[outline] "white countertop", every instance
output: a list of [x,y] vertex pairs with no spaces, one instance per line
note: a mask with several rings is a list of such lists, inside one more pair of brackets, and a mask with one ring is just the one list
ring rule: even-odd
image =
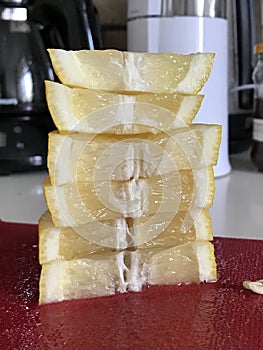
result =
[[[214,204],[211,210],[211,214],[214,234],[215,236],[259,239],[263,239],[263,174],[256,171],[245,154],[231,156],[232,170],[230,174],[221,178],[216,178],[216,190]],[[37,223],[40,216],[46,209],[46,205],[42,188],[42,181],[48,173],[45,171],[34,173],[12,174],[8,176],[0,176],[0,218],[5,221],[25,223]]]

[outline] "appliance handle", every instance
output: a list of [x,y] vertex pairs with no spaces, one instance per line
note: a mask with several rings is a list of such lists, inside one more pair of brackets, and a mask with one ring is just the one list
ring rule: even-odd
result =
[[86,37],[84,38],[86,42],[85,45],[88,45],[89,49],[93,50],[94,49],[101,49],[103,45],[102,42],[102,38],[99,19],[99,16],[96,8],[92,1],[88,0],[76,0],[77,4],[78,15],[79,15],[82,22]]
[[65,39],[66,30],[66,26],[64,25],[62,30],[55,24],[59,23],[63,23],[63,18],[56,3],[54,4],[50,4],[49,1],[43,1],[39,0],[39,3],[33,6],[29,7],[29,18],[30,22],[38,26],[38,33],[41,39],[41,42],[43,42],[43,48],[56,48],[65,49],[67,43]]
[[98,14],[92,0],[38,0],[35,5],[32,5],[31,15],[34,21],[43,24],[42,36],[46,47],[60,48],[68,50],[93,49],[102,49],[102,37]]
[[[95,49],[102,49],[103,47],[103,41],[101,27],[100,19],[98,11],[96,6],[92,3],[90,4],[93,10],[93,12],[90,16],[93,20],[93,26],[91,27],[93,31],[93,35],[95,44]],[[87,13],[89,14],[89,10]]]
[[41,25],[40,24],[35,22],[30,22],[32,33],[32,37],[35,43],[31,46],[39,48],[39,52],[41,54],[36,56],[41,57],[41,63],[44,70],[45,79],[51,80],[54,81],[55,79],[54,72],[52,68],[50,60],[46,49],[44,45],[42,37],[40,33],[41,29]]
[[[252,48],[251,45],[251,20],[250,5],[248,1],[241,0],[237,0],[237,22],[238,38],[242,39],[238,40],[239,66],[239,85],[249,84],[251,81],[252,68],[251,55]],[[240,108],[245,109],[250,109],[252,106],[252,98],[251,91],[239,91],[239,104]]]
[[229,91],[231,93],[233,93],[239,91],[250,90],[254,90],[255,88],[255,84],[246,84],[244,85],[243,85],[231,88]]

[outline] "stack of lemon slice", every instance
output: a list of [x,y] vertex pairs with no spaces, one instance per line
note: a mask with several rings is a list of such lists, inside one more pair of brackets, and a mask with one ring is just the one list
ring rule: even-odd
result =
[[58,130],[50,133],[49,138],[48,165],[49,175],[43,184],[48,208],[39,221],[39,259],[42,266],[40,282],[40,304],[65,300],[114,294],[119,292],[140,291],[149,285],[209,282],[216,280],[216,266],[212,241],[213,237],[209,213],[214,194],[214,182],[213,167],[217,161],[222,129],[217,125],[191,124],[201,105],[203,96],[198,94],[209,77],[214,58],[214,54],[203,54],[181,55],[169,53],[158,54],[122,52],[113,50],[99,51],[68,51],[51,49],[49,52],[54,69],[62,84],[46,81],[46,92],[49,109]]

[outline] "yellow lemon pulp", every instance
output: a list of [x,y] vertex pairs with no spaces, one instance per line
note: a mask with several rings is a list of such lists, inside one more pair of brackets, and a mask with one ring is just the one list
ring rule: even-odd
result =
[[42,265],[42,270],[40,282],[40,304],[55,302],[66,300],[100,296],[126,292],[127,291],[140,291],[145,285],[193,283],[216,281],[216,266],[213,245],[208,242],[199,242],[197,241],[166,249],[156,249],[115,252],[111,253],[98,254],[82,259],[74,259],[66,261],[53,261]]
[[48,206],[54,222],[56,226],[76,226],[90,222],[94,220],[111,220],[119,217],[128,218],[138,218],[144,215],[154,215],[157,213],[175,213],[178,211],[185,211],[194,207],[207,208],[211,207],[213,200],[215,187],[214,184],[213,168],[205,168],[194,171],[188,171],[176,172],[161,176],[157,176],[146,179],[133,180],[124,182],[108,181],[94,182],[96,181],[82,182],[74,182],[65,184],[60,186],[52,185],[47,177],[44,183],[44,191]]
[[46,96],[49,109],[55,124],[60,131],[70,131],[92,133],[134,134],[151,132],[156,133],[162,131],[170,131],[176,128],[183,127],[190,125],[198,111],[200,107],[203,97],[202,95],[192,95],[145,93],[123,94],[100,90],[85,89],[79,88],[71,88],[54,82],[46,81]]
[[210,125],[194,124],[187,128],[178,129],[170,133],[146,134],[139,134],[129,137],[122,135],[96,135],[80,133],[59,133],[55,131],[49,134],[48,167],[51,184],[61,185],[69,182],[92,181],[104,181],[108,180],[125,181],[132,179],[144,178],[189,169],[198,169],[215,165],[217,161],[220,142],[221,140],[221,127],[217,125]]
[[[107,220],[96,221],[86,224],[83,228],[75,227],[56,227],[53,222],[49,211],[45,212],[40,219],[39,224],[39,259],[40,265],[55,260],[66,260],[86,258],[92,255],[117,250],[94,243],[102,232],[102,226],[103,224],[111,235],[111,228],[115,228],[116,248],[117,244],[118,229],[125,228],[126,244],[123,244],[122,249],[137,246],[141,243],[139,248],[166,248],[183,244],[190,241],[203,241],[213,239],[210,217],[207,209],[201,209],[195,208],[189,212],[179,212],[172,218],[164,213],[153,216],[145,216],[132,220],[127,220],[120,218],[113,220]],[[149,235],[153,238],[149,240]]]
[[174,92],[194,94],[199,92],[209,77],[215,56],[213,53],[200,53],[187,55],[183,55],[172,53],[158,53],[160,54],[148,53],[122,52],[115,50],[91,50],[69,51],[53,49],[48,49],[54,70],[62,83],[69,86],[111,91],[134,91],[163,93],[167,92],[172,93]]

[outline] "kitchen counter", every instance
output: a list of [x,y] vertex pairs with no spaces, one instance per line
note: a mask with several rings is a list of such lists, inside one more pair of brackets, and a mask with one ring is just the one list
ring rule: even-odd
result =
[[[216,179],[216,190],[214,204],[211,210],[211,214],[214,234],[214,236],[258,239],[263,239],[263,174],[256,171],[249,160],[247,154],[240,154],[231,157],[232,170],[230,174]],[[16,174],[0,177],[0,218],[5,221],[28,223],[37,223],[40,216],[46,209],[46,205],[42,188],[42,183],[47,173],[46,171],[32,173]]]

